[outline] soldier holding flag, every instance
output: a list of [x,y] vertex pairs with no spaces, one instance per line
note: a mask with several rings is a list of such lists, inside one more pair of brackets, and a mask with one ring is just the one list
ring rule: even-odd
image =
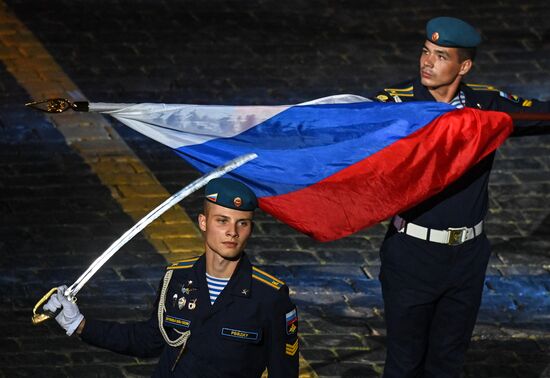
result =
[[[518,98],[487,85],[463,84],[462,79],[471,70],[480,36],[472,26],[455,18],[443,17],[430,21],[421,57],[419,78],[381,91],[372,97],[381,102],[410,102],[406,104],[380,104],[354,95],[332,96],[301,104],[276,106],[208,106],[177,104],[139,104],[73,103],[63,99],[60,110],[94,111],[110,115],[132,128],[174,149],[200,171],[210,168],[206,162],[224,159],[228,153],[258,152],[259,158],[240,173],[259,197],[262,209],[302,232],[324,241],[341,238],[395,214],[381,249],[381,279],[388,333],[385,377],[430,376],[458,376],[477,316],[490,250],[483,223],[488,207],[488,181],[495,150],[509,135],[518,116],[511,117],[501,112],[549,112],[549,103]],[[195,287],[181,286],[187,296],[172,297],[172,306],[195,306],[194,297],[188,297]],[[192,345],[194,323],[187,318],[169,317],[181,333],[190,323]],[[225,332],[245,340],[255,335],[237,327],[223,327]],[[294,334],[295,311],[285,312],[287,336]],[[284,345],[286,355],[295,354],[298,342],[291,338]],[[516,121],[515,126],[533,125],[537,122]],[[84,340],[90,328],[87,320],[82,333]],[[277,279],[263,277],[265,281],[277,286]],[[204,120],[208,123],[208,133],[204,132]],[[180,361],[189,358],[184,351]],[[182,262],[196,267],[200,263]],[[160,302],[169,307],[169,299]],[[227,122],[233,126],[227,133]]]
[[[394,217],[381,248],[381,279],[387,329],[387,353],[384,377],[459,377],[480,304],[486,269],[490,254],[490,246],[484,231],[484,221],[488,208],[488,182],[494,158],[494,151],[479,162],[443,191]],[[433,101],[449,103],[459,108],[466,107],[511,112],[550,112],[550,103],[525,99],[501,91],[490,85],[465,84],[462,79],[472,68],[477,47],[481,40],[479,33],[469,24],[457,18],[439,17],[428,21],[426,29],[426,40],[421,52],[418,78],[385,89],[374,96],[376,100],[383,102]],[[516,131],[523,126],[538,126],[543,122],[529,121],[515,121]]]

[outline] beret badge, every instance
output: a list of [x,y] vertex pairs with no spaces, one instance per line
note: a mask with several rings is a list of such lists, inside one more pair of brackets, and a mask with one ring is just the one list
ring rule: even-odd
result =
[[236,197],[235,199],[234,197],[233,203],[235,207],[240,207],[242,204],[242,199],[240,197]]

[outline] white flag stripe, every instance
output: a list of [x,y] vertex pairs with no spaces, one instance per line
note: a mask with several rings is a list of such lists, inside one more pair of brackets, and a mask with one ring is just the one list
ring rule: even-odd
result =
[[[147,103],[139,104],[89,103],[89,110],[111,115],[122,123],[147,136],[174,149],[190,145],[201,144],[216,138],[229,138],[237,135],[269,119],[295,105],[263,106],[234,106],[212,105],[163,104]],[[356,95],[346,94],[326,97],[302,103],[295,106],[304,106],[322,104],[348,103],[370,101],[366,98]]]

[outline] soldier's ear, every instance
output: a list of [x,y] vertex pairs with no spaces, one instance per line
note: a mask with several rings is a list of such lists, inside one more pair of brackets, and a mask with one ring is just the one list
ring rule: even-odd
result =
[[470,59],[465,59],[461,64],[459,75],[465,76],[472,68],[473,66],[473,61]]
[[198,217],[198,224],[201,231],[205,232],[206,230],[206,216],[203,214],[199,214]]

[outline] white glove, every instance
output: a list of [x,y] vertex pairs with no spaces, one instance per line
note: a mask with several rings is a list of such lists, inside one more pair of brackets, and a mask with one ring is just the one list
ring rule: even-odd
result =
[[58,309],[62,308],[62,311],[57,315],[55,319],[60,326],[65,329],[68,336],[71,336],[78,327],[84,318],[80,312],[78,306],[73,302],[67,299],[63,294],[67,288],[66,284],[57,288],[57,293],[53,294],[48,301],[43,307],[43,309],[55,313]]

